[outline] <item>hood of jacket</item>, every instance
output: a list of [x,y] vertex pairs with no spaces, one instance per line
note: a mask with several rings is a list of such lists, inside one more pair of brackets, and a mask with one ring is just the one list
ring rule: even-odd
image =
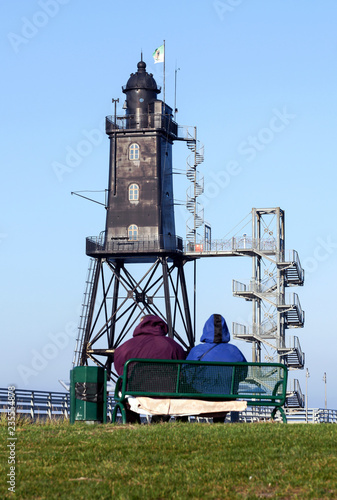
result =
[[168,331],[168,327],[166,323],[159,317],[155,315],[146,315],[143,319],[135,329],[133,333],[133,337],[141,335],[167,336]]
[[200,340],[201,342],[214,343],[228,343],[230,340],[230,333],[228,329],[227,324],[225,320],[221,315],[217,314],[213,314],[206,322],[203,329],[203,333]]

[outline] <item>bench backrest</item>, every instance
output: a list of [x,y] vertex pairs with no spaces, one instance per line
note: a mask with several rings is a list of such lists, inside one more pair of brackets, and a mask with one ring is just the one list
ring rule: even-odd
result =
[[252,399],[266,403],[277,402],[279,406],[284,404],[286,396],[287,376],[287,366],[277,363],[256,363],[250,362],[242,363],[172,360],[131,359],[125,364],[123,375],[116,387],[115,399],[123,399],[126,395],[139,396],[205,399]]

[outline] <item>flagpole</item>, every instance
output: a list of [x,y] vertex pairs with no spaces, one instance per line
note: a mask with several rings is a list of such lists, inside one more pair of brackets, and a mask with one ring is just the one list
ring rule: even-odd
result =
[[180,68],[177,68],[177,64],[176,62],[175,77],[175,85],[174,102],[174,119],[176,122],[176,114],[178,110],[177,109],[176,101],[177,85],[177,73]]
[[163,40],[164,52],[164,59],[163,64],[164,62],[163,71],[163,100],[165,104],[165,63],[166,55],[165,44],[165,40]]

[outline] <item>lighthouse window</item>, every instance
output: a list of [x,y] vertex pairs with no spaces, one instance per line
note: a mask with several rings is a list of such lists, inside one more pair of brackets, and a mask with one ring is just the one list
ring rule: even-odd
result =
[[138,160],[139,158],[139,145],[135,143],[134,143],[130,145],[129,150],[129,159],[132,160]]
[[133,224],[128,227],[128,236],[129,240],[137,240],[138,238],[138,226],[134,224]]
[[131,184],[129,187],[129,201],[138,201],[139,199],[139,188],[138,184]]

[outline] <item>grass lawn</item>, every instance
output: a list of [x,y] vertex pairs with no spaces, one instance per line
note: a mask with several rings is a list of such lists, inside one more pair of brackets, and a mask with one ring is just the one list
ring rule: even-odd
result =
[[78,422],[72,426],[66,423],[31,424],[27,422],[16,422],[15,469],[16,480],[15,494],[8,491],[9,455],[7,421],[2,419],[0,428],[1,442],[1,461],[0,498],[41,499],[203,499],[255,499],[260,498],[301,499],[337,499],[337,424],[293,424],[267,423],[245,424],[202,424],[174,423],[151,425],[88,425]]

